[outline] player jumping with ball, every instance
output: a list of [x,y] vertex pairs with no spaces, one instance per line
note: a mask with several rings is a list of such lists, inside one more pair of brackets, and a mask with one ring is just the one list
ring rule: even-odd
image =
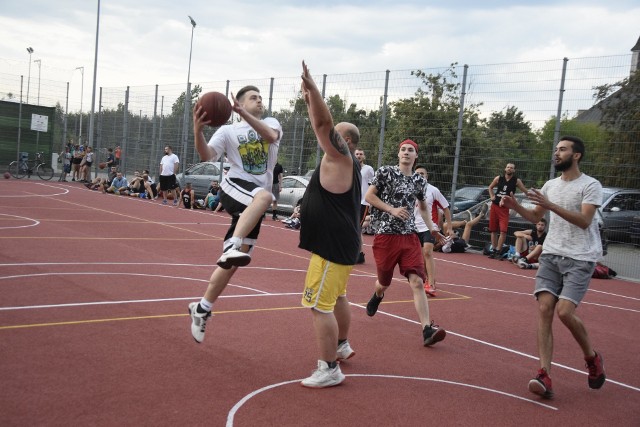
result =
[[215,269],[210,278],[207,290],[199,303],[194,302],[188,305],[192,321],[191,330],[194,339],[199,343],[204,340],[206,322],[211,315],[212,305],[222,292],[239,266],[244,266],[250,263],[251,259],[250,255],[259,233],[263,215],[274,199],[271,190],[273,180],[272,173],[277,160],[279,145],[283,133],[280,123],[273,117],[262,119],[264,108],[259,90],[256,86],[246,86],[239,90],[236,98],[232,93],[233,109],[242,119],[240,122],[220,127],[207,144],[202,130],[209,122],[203,109],[197,103],[193,114],[195,146],[203,161],[216,159],[225,153],[231,166],[221,183],[220,201],[225,211],[231,215],[232,221],[224,240],[222,254],[217,261],[219,268]]

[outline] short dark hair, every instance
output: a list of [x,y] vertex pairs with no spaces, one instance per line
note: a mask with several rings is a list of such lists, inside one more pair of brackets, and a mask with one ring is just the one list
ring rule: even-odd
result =
[[542,217],[538,222],[542,222],[546,224],[547,222],[546,218]]
[[419,168],[425,169],[428,173],[428,169],[425,165],[419,164],[415,166],[414,170],[417,170]]
[[251,91],[255,91],[259,93],[260,93],[260,91],[257,87],[252,85],[249,85],[242,88],[238,91],[236,95],[236,99],[240,100],[244,95],[246,92]]
[[585,156],[585,147],[584,143],[580,138],[573,136],[561,136],[560,141],[566,140],[567,141],[571,141],[572,143],[572,149],[574,153],[578,153],[582,155],[580,157],[578,160],[578,164]]

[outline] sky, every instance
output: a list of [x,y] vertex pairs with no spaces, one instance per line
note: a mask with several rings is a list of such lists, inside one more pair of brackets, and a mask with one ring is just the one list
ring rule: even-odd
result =
[[[242,79],[299,76],[301,59],[305,59],[313,74],[337,74],[438,67],[453,63],[476,65],[628,54],[640,35],[640,2],[628,0],[603,1],[589,0],[511,0],[461,0],[454,2],[434,2],[426,0],[367,1],[247,0],[226,1],[210,0],[101,0],[96,81],[98,87],[145,86],[186,83],[188,72],[193,83]],[[31,83],[39,70],[42,81],[70,82],[71,99],[82,83],[85,102],[90,102],[96,44],[97,0],[0,0],[0,81],[10,75],[29,75],[29,59],[42,61],[31,65]],[[189,15],[195,20],[191,65],[189,72],[189,56],[192,31]],[[26,47],[35,49],[30,59]],[[81,71],[76,67],[84,67],[84,81]]]

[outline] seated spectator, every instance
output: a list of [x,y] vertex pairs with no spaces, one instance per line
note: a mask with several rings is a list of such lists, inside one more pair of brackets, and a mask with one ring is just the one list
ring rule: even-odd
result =
[[195,197],[194,192],[192,188],[192,183],[186,183],[184,189],[180,193],[180,198],[178,206],[183,205],[187,209],[192,209],[195,202]]
[[116,176],[113,180],[110,185],[106,190],[107,193],[110,193],[122,195],[128,195],[128,184],[127,179],[123,176],[121,172],[117,172]]
[[139,195],[139,194],[144,192],[145,191],[143,179],[139,171],[137,169],[134,173],[134,176],[129,183],[128,187],[128,191],[130,195],[134,194]]
[[[468,244],[471,234],[472,229],[486,214],[489,205],[484,204],[478,215],[474,216],[470,211],[469,214],[470,220],[460,220],[451,222],[451,227],[454,231],[454,237],[449,236],[434,245],[434,252],[439,250],[445,253],[453,252],[456,253],[460,253],[465,252],[470,245]],[[460,237],[459,229],[463,228],[462,237]],[[443,227],[447,226],[446,221]]]
[[156,184],[152,178],[151,178],[149,170],[143,170],[143,174],[142,175],[145,180],[145,187],[147,188],[148,198],[152,199],[156,199],[158,195],[158,189],[157,182]]
[[301,201],[298,201],[298,202],[294,208],[292,215],[288,218],[282,221],[286,228],[299,229],[301,225],[300,220],[300,207]]
[[546,235],[546,227],[547,223],[545,218],[541,218],[541,220],[536,224],[534,229],[515,232],[516,242],[515,246],[516,254],[511,260],[522,269],[538,269],[538,258],[542,252],[543,245]]
[[219,205],[221,209],[220,200],[220,189],[219,184],[217,180],[212,180],[206,196],[204,202],[205,209],[209,209],[215,212],[219,211],[217,210]]

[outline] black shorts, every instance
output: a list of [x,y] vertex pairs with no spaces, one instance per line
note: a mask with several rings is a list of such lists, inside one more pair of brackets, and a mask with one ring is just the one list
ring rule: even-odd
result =
[[425,243],[430,243],[435,246],[436,240],[430,232],[426,231],[421,231],[419,232],[418,233],[418,237],[420,240],[420,244],[424,246]]
[[72,161],[72,163],[76,165],[80,165],[82,161],[82,158],[73,158]]
[[167,176],[160,175],[159,180],[160,184],[160,188],[162,191],[166,191],[175,189],[178,185],[177,184],[176,176],[174,173],[173,175]]
[[87,162],[89,161],[85,162],[85,164],[87,167],[91,167],[93,162]]

